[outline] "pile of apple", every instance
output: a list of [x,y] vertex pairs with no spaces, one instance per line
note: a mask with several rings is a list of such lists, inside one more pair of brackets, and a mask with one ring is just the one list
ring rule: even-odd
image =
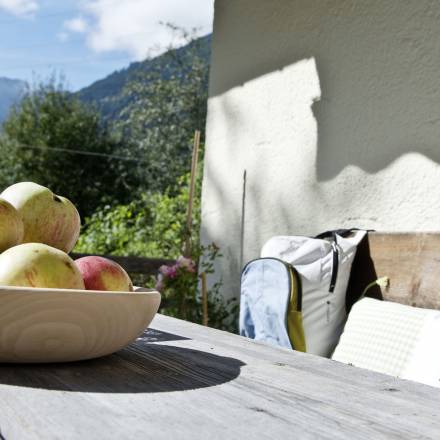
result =
[[115,262],[99,256],[88,256],[73,261],[68,254],[73,248],[78,240],[81,223],[79,213],[75,207],[67,198],[56,195],[46,187],[30,182],[21,182],[8,187],[0,195],[0,286],[11,286],[115,291],[133,292],[133,285],[128,275],[122,267]]

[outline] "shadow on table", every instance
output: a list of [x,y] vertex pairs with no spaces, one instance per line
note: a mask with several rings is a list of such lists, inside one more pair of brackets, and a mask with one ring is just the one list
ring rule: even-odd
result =
[[136,344],[140,342],[141,343],[165,342],[169,341],[190,340],[190,338],[185,337],[162,331],[154,329],[149,328],[136,340]]
[[169,345],[155,344],[158,342],[189,339],[156,330],[149,330],[135,343],[115,354],[94,360],[54,364],[0,364],[0,384],[42,389],[76,392],[103,393],[154,393],[191,390],[219,385],[231,381],[239,376],[241,367],[246,364],[236,359],[193,349]]

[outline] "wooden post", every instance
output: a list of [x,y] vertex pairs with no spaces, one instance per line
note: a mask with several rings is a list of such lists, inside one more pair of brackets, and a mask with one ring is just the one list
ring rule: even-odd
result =
[[189,196],[187,216],[186,233],[184,246],[183,250],[183,254],[186,258],[191,256],[191,245],[192,223],[192,213],[194,198],[195,186],[197,174],[197,169],[198,155],[200,143],[200,131],[196,129],[194,136],[194,140],[192,158],[190,179]]
[[208,326],[208,320],[209,322],[208,313],[208,298],[207,285],[206,274],[207,273],[203,272],[200,274],[201,282],[202,304],[202,323],[204,326]]

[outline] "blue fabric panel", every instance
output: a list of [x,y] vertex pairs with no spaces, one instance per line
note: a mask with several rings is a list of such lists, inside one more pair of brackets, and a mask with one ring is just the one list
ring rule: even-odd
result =
[[279,260],[269,259],[260,259],[250,262],[245,268],[242,274],[241,283],[240,316],[239,326],[241,335],[273,345],[292,349],[286,326],[287,311],[290,298],[290,275],[285,265]]

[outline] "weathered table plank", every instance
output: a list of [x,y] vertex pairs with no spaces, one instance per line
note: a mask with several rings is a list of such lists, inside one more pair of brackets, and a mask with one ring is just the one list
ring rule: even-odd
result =
[[106,358],[72,364],[44,365],[0,365],[0,433],[6,439],[102,439],[106,438],[205,439],[266,438],[331,439],[440,439],[440,390],[426,386],[359,369],[321,358],[266,346],[237,336],[158,315],[150,330],[128,348]]

